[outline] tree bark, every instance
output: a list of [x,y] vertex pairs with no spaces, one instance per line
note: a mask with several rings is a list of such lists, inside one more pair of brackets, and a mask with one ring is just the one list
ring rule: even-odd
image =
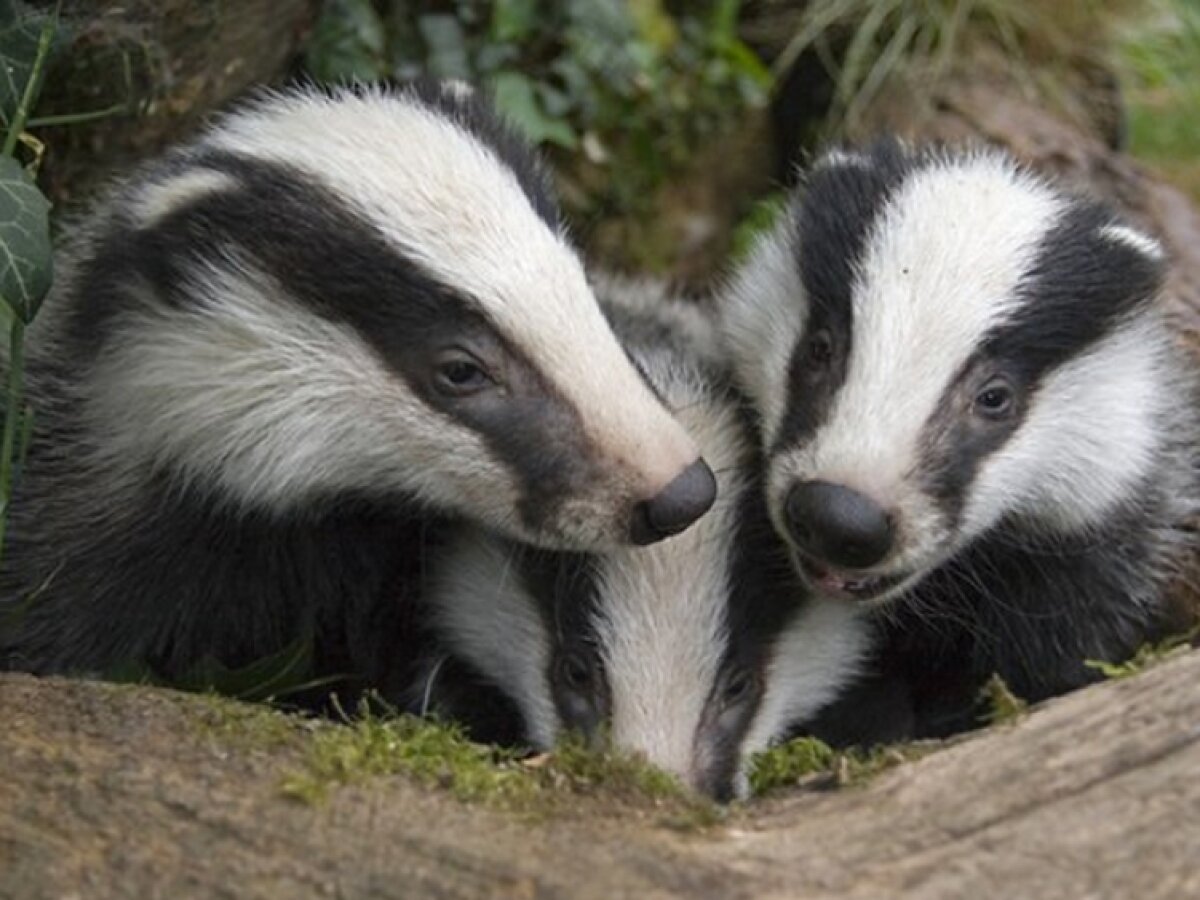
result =
[[367,896],[668,897],[1102,897],[1175,898],[1200,894],[1200,654],[1193,650],[1134,678],[1105,683],[1046,704],[1020,721],[979,733],[877,776],[867,784],[833,790],[801,787],[733,812],[724,824],[696,835],[668,830],[635,813],[617,816],[603,799],[580,798],[570,810],[536,820],[465,804],[396,776],[337,790],[324,805],[305,806],[282,796],[280,782],[299,762],[305,735],[270,749],[213,728],[211,700],[164,691],[8,675],[0,677],[0,896],[15,898]]

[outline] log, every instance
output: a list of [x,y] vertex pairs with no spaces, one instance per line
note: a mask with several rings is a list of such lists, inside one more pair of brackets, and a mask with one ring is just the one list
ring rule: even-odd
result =
[[972,735],[858,785],[834,790],[803,786],[733,811],[721,824],[700,832],[679,832],[595,798],[579,797],[571,807],[537,818],[473,806],[395,775],[339,789],[323,804],[310,806],[285,797],[279,786],[304,752],[305,736],[261,745],[212,725],[212,700],[162,690],[0,675],[0,896],[17,899],[72,896],[385,897],[871,897],[1200,897],[1200,652],[1189,650],[1136,677],[1103,683],[1045,704],[1021,720]]

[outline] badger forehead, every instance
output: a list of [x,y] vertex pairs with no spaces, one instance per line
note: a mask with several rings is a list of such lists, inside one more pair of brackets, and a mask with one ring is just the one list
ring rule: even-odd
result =
[[591,301],[580,263],[562,231],[547,177],[533,152],[496,117],[483,99],[452,87],[427,85],[399,91],[323,92],[313,91],[268,95],[222,121],[204,140],[201,148],[286,166],[329,190],[370,220],[375,229],[436,276],[490,302],[501,317],[507,307],[527,303],[531,287],[554,296],[556,303],[579,307]]

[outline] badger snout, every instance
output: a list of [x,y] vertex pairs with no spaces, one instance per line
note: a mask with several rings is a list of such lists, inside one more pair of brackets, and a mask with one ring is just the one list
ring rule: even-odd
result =
[[882,561],[893,547],[895,534],[892,519],[884,508],[867,496],[843,485],[817,480],[796,482],[789,491],[785,503],[786,524],[790,536],[797,547],[816,560],[833,566],[850,569],[865,569]]
[[702,459],[697,459],[653,497],[637,504],[634,508],[630,530],[630,540],[637,545],[647,545],[682,532],[711,508],[717,496],[717,484],[715,476],[708,464]]

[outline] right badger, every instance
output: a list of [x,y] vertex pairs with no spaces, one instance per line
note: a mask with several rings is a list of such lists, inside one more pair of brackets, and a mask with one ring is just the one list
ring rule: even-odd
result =
[[1191,361],[1175,344],[1158,301],[1167,260],[1159,244],[1098,203],[1070,195],[995,151],[909,148],[889,138],[862,150],[835,150],[818,159],[773,232],[763,237],[729,284],[723,303],[724,334],[741,385],[757,409],[767,468],[765,480],[770,519],[789,544],[795,565],[817,595],[872,607],[879,634],[875,673],[826,717],[824,728],[837,739],[864,741],[943,735],[978,724],[980,688],[996,672],[1022,698],[1038,701],[1095,679],[1087,660],[1118,661],[1179,624],[1167,591],[1195,550],[1192,520],[1198,494],[1196,377]]

